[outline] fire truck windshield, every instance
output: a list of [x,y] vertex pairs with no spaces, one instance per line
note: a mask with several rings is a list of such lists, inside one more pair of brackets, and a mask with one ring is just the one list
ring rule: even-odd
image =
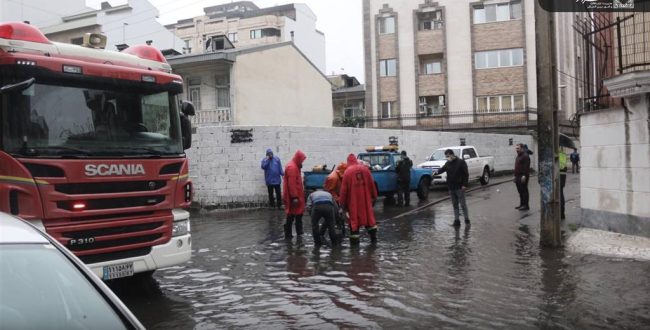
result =
[[38,82],[24,89],[14,88],[0,95],[0,116],[2,128],[1,147],[5,152],[24,157],[66,157],[147,156],[167,156],[183,154],[176,97],[173,93],[162,90],[117,87],[112,89],[109,85],[86,87],[78,85],[68,86],[38,83]]

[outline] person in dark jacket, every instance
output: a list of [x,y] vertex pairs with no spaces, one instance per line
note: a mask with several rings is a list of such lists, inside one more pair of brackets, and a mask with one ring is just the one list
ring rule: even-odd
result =
[[529,210],[529,200],[528,183],[530,171],[530,158],[528,153],[523,144],[517,144],[515,149],[517,153],[515,164],[514,172],[516,185],[520,198],[520,204],[515,208],[523,211]]
[[454,210],[454,219],[453,226],[460,226],[460,216],[459,203],[462,208],[466,226],[470,225],[470,221],[465,198],[465,191],[468,185],[469,174],[467,165],[465,161],[457,157],[451,149],[447,149],[445,152],[445,156],[447,159],[447,163],[435,173],[438,175],[446,172],[447,174],[446,182],[450,193]]
[[397,163],[396,167],[397,177],[397,183],[398,189],[397,193],[398,201],[398,206],[409,206],[410,202],[410,190],[411,170],[413,166],[413,163],[407,155],[406,151],[401,151],[401,159]]
[[572,173],[580,173],[580,156],[576,148],[574,148],[572,153],[570,155],[570,160],[572,164]]
[[[267,187],[270,207],[282,208],[281,189],[281,185],[282,181],[281,178],[284,174],[280,158],[274,155],[272,149],[268,148],[266,151],[266,157],[261,162],[261,167],[264,171],[265,176],[265,180]],[[273,194],[275,190],[275,199]],[[277,199],[277,206],[276,202]]]
[[[306,203],[307,210],[311,217],[312,233],[315,245],[318,246],[322,245],[324,241],[323,237],[326,231],[329,232],[330,240],[333,246],[339,242],[335,229],[335,221],[338,210],[338,206],[333,196],[329,192],[319,189],[308,196]],[[320,220],[323,220],[322,229],[320,226]]]

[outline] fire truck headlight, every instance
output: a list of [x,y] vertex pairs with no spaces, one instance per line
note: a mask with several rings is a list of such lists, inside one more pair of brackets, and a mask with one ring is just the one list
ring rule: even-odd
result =
[[172,235],[172,237],[180,236],[188,234],[190,231],[190,223],[189,219],[185,219],[187,220],[184,220],[173,222]]

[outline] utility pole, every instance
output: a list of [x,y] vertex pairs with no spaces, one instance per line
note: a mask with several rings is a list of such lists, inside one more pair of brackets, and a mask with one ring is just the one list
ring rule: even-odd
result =
[[537,85],[538,103],[538,162],[539,174],[538,179],[541,191],[540,245],[547,247],[557,247],[561,246],[560,223],[559,156],[558,157],[559,145],[558,118],[557,107],[557,85],[555,57],[555,34],[553,13],[542,10],[539,1],[535,1],[536,54]]

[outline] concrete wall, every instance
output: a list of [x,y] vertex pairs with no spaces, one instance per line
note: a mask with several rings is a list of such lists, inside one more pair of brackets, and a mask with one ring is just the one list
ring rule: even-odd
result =
[[[199,127],[193,138],[193,147],[187,153],[190,160],[190,176],[194,183],[195,193],[194,201],[204,207],[231,207],[263,204],[267,202],[266,189],[260,163],[265,153],[266,148],[273,148],[285,166],[298,148],[308,155],[302,170],[308,170],[317,164],[326,164],[330,167],[345,160],[348,154],[361,152],[368,146],[386,144],[390,136],[397,136],[402,149],[407,151],[415,164],[419,164],[437,148],[459,144],[459,138],[464,137],[468,145],[475,145],[479,154],[495,156],[495,166],[497,171],[512,170],[515,156],[514,147],[509,145],[509,139],[513,138],[513,143],[526,143],[536,150],[532,136],[469,133],[433,132],[373,129],[259,126],[214,127]],[[231,129],[252,129],[252,143],[231,143]]]
[[584,226],[650,237],[650,127],[648,113],[650,105],[650,93],[627,99],[628,112],[621,108],[584,114],[581,118],[581,192],[582,222]]
[[304,4],[296,3],[294,5],[296,9],[296,21],[286,16],[284,19],[284,25],[282,33],[283,41],[292,41],[291,31],[294,31],[294,43],[321,72],[325,74],[326,66],[326,46],[325,35],[317,31],[316,26],[317,17],[309,7]]
[[331,126],[333,117],[332,112],[332,101],[331,84],[292,44],[238,55],[233,71],[233,79],[231,83],[232,93],[234,97],[234,116],[236,125],[293,125],[316,126]]

